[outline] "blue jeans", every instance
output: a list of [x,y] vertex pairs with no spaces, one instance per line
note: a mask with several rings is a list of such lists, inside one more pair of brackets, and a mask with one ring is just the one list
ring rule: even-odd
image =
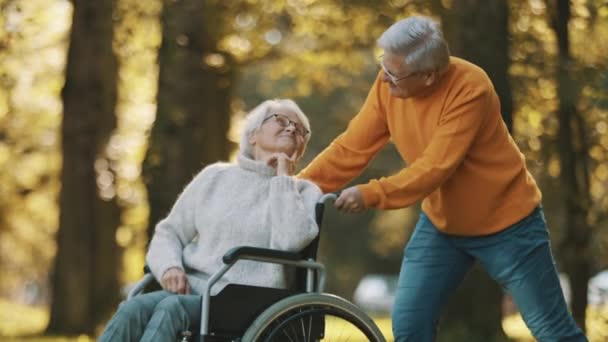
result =
[[157,291],[137,296],[128,301],[122,303],[106,327],[98,341],[104,342],[108,341],[146,341],[176,341],[180,333],[190,327],[198,328],[201,306],[201,297],[194,295],[178,295],[163,291]]
[[[542,208],[539,207],[521,221],[496,234],[478,237],[463,237],[448,235],[438,231],[426,215],[422,213],[406,248],[401,269],[392,317],[394,335],[397,342],[410,341],[422,342],[434,341],[440,312],[450,296],[456,289],[477,260],[484,270],[512,296],[527,326],[538,341],[588,341],[569,313],[563,295],[551,251],[549,237]],[[498,303],[490,303],[487,305],[501,305]]]

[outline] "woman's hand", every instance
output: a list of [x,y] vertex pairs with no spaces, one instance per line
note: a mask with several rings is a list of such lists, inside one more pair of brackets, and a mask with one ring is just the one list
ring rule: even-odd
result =
[[275,153],[267,160],[267,164],[271,166],[276,168],[277,172],[277,175],[282,176],[289,176],[293,175],[295,171],[297,151],[296,151],[290,156],[286,155],[288,154],[282,153]]
[[161,284],[164,290],[174,293],[179,294],[190,294],[190,286],[187,279],[184,271],[180,268],[176,267],[172,267],[167,270],[163,275],[161,280]]

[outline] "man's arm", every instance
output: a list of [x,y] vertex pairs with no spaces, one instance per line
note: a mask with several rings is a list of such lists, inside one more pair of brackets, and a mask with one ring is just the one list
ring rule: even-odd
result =
[[389,138],[389,134],[384,112],[380,100],[380,89],[381,81],[379,76],[373,85],[363,106],[360,111],[350,122],[347,129],[339,136],[305,168],[299,173],[297,177],[307,179],[318,185],[325,192],[332,192],[338,190],[361,173],[364,168],[380,149],[385,145]]
[[418,159],[395,175],[371,181],[367,184],[357,186],[362,195],[365,207],[376,207],[386,209],[406,207],[429,195],[451,176],[464,159],[487,115],[496,101],[494,92],[490,89],[484,88],[475,88],[463,95],[462,100],[452,105],[443,116],[429,144]]

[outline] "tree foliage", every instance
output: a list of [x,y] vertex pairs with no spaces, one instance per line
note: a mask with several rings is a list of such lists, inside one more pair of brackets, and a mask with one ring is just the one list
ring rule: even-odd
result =
[[[560,138],[560,108],[563,99],[571,99],[579,120],[572,142],[584,138],[586,147],[570,142],[586,166],[576,182],[586,179],[586,188],[578,193],[586,199],[586,213],[579,217],[589,229],[585,251],[590,273],[606,268],[608,238],[606,234],[608,199],[608,70],[605,57],[608,53],[608,4],[604,1],[572,0],[568,32],[570,57],[567,72],[574,89],[559,88],[559,40],[551,20],[557,2],[537,0],[517,1],[353,1],[319,0],[159,1],[118,0],[111,21],[114,26],[113,50],[117,58],[116,126],[108,141],[106,164],[113,176],[112,190],[122,213],[114,237],[119,247],[124,248],[122,283],[131,282],[140,275],[149,227],[164,215],[173,198],[196,169],[217,159],[228,158],[229,149],[237,141],[238,123],[245,112],[266,98],[293,96],[312,120],[313,136],[303,164],[323,149],[346,125],[359,108],[377,72],[375,39],[395,20],[417,12],[441,19],[454,50],[482,65],[489,71],[503,100],[504,114],[512,112],[514,137],[544,193],[544,204],[555,245],[580,238],[579,229],[565,217],[568,193],[564,174],[572,164],[563,156],[569,140]],[[16,302],[49,305],[49,268],[57,252],[55,239],[60,220],[58,199],[61,186],[61,123],[70,109],[62,108],[61,93],[65,77],[72,4],[66,1],[34,0],[0,0],[0,36],[0,231],[1,295]],[[366,273],[395,273],[399,269],[401,253],[417,215],[415,208],[391,212],[371,212],[353,217],[329,212],[322,242],[322,259],[329,265],[330,289],[349,298],[359,278]],[[404,165],[390,144],[355,182],[393,173]],[[489,16],[466,10],[466,5],[503,13],[508,6],[508,32],[474,31]],[[146,188],[142,174],[161,183],[170,174],[166,166],[152,173],[155,157],[175,157],[176,164],[183,167],[173,184]],[[185,122],[213,129],[214,140],[186,140],[188,134],[197,134],[194,129],[178,138],[173,130],[188,132]],[[172,24],[162,6],[203,6],[175,16],[184,20]],[[555,248],[560,268],[567,262],[569,251]],[[508,82],[497,81],[493,70],[502,75],[508,61]],[[156,195],[164,195],[165,204],[152,207]],[[169,36],[171,47],[160,48],[163,34]],[[219,112],[229,121],[218,120]],[[509,90],[513,107],[509,110]],[[579,297],[585,290],[577,287]]]

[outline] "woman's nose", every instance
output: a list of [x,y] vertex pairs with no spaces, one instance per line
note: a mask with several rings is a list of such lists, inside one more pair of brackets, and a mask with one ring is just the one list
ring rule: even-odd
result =
[[295,123],[291,122],[290,121],[284,129],[289,131],[290,132],[294,132],[295,130]]

